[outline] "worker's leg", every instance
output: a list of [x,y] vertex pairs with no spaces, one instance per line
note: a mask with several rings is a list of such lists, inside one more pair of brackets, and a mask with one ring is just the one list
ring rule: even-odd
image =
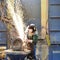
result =
[[36,45],[34,45],[33,49],[30,54],[28,54],[27,58],[29,58],[31,60],[36,60]]
[[33,55],[34,59],[35,60],[36,60],[36,45],[34,45]]

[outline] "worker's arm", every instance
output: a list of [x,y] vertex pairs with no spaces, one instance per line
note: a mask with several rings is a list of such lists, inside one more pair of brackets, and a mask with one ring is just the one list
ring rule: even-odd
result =
[[34,35],[33,38],[33,43],[36,44],[38,40],[38,35]]

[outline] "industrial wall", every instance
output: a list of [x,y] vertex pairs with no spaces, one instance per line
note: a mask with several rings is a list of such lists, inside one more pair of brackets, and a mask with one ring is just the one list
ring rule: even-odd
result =
[[22,3],[25,8],[27,13],[28,13],[30,19],[33,18],[40,18],[38,19],[42,18],[40,16],[40,10],[41,12],[40,5],[40,1],[42,0],[21,0]]
[[27,14],[26,18],[28,17],[28,19],[26,19],[26,24],[27,25],[32,24],[30,23],[34,23],[36,26],[39,32],[40,35],[41,23],[41,0],[21,0],[21,2],[26,12],[24,13]]
[[49,23],[49,27],[50,39],[52,44],[60,44],[60,0],[49,0],[49,8],[48,15],[49,13],[48,17],[49,15],[48,19]]

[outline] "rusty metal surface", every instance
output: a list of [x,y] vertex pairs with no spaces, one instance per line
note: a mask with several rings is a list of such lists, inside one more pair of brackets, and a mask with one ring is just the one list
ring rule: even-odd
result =
[[18,38],[14,40],[12,44],[12,49],[16,51],[18,51],[22,50],[22,45],[23,43],[21,39],[19,38]]
[[19,51],[14,51],[10,49],[3,51],[7,54],[25,54],[25,55],[31,52]]

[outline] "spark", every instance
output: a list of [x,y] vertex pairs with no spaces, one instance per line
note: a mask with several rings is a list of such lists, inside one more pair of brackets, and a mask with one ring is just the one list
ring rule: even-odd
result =
[[10,12],[11,16],[13,19],[14,24],[18,32],[19,36],[19,39],[20,37],[23,41],[24,39],[24,28],[23,21],[23,17],[19,15],[19,14],[14,11],[14,8],[11,4],[10,0],[7,0],[7,4],[9,12]]

